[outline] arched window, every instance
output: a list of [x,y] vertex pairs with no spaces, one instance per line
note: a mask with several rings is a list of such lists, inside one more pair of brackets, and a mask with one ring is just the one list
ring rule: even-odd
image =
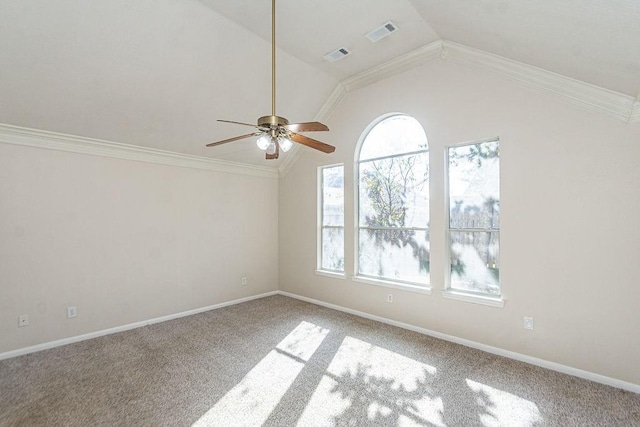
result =
[[356,252],[357,276],[361,277],[428,287],[430,266],[429,255],[429,163],[427,138],[423,129],[417,120],[404,114],[390,114],[374,122],[363,135],[356,151],[357,197]]

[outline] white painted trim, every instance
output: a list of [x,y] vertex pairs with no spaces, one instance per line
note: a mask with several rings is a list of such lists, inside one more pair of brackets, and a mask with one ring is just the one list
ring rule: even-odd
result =
[[315,272],[316,275],[323,276],[331,278],[345,280],[347,275],[343,272],[337,272],[326,270],[317,269]]
[[[317,113],[314,119],[315,121],[326,122],[340,103],[346,98],[347,94],[343,85],[339,83]],[[279,173],[281,177],[286,176],[300,156],[302,155],[304,149],[303,149],[295,143],[294,145],[282,162],[279,168]]]
[[6,352],[0,354],[0,360],[7,359],[82,341],[167,321],[225,307],[275,295],[281,295],[354,315],[416,332],[421,334],[448,341],[504,357],[596,382],[640,394],[640,385],[627,382],[541,359],[464,339],[382,317],[336,305],[284,291],[278,290],[187,311],[90,333],[36,345]]
[[298,145],[294,145],[287,154],[281,163],[280,167],[278,168],[279,176],[284,177],[289,173],[293,166],[297,161],[302,154],[302,150]]
[[[640,99],[542,69],[446,40],[438,40],[380,65],[359,73],[344,80],[337,86],[318,113],[319,121],[328,119],[349,93],[435,60],[454,60],[477,68],[481,68],[495,72],[516,82],[530,90],[554,96],[581,108],[629,123],[640,122]],[[286,175],[300,155],[297,146],[295,155],[291,154],[280,165],[280,176]]]
[[[532,90],[554,96],[581,108],[627,122],[640,122],[640,100],[624,94],[603,88],[549,71],[446,40],[438,40],[392,60],[343,80],[341,84],[348,93],[409,70],[428,62],[438,59],[458,61],[472,66],[489,70],[514,80]],[[331,102],[331,113],[335,109],[343,97]]]
[[433,294],[430,285],[426,285],[422,286],[408,283],[397,282],[389,280],[379,279],[363,276],[355,275],[351,277],[351,281],[365,284],[401,290],[423,294],[429,295]]
[[[324,207],[323,205],[324,201],[323,176],[324,168],[321,166],[316,168],[316,268],[315,272],[322,271],[323,243],[323,221]],[[344,165],[343,167],[343,216],[344,214]],[[344,263],[344,258],[345,254],[344,245],[343,246],[343,265]],[[344,216],[343,218],[343,237],[344,235]]]
[[[317,167],[316,178],[316,268],[316,273],[331,277],[329,274],[333,274],[333,277],[338,277],[335,275],[340,275],[345,279],[345,274],[343,270],[342,272],[327,270],[323,269],[322,261],[323,253],[323,217],[324,203],[323,196],[324,192],[323,185],[324,187],[323,172],[325,169],[338,168],[342,169],[343,184],[342,182],[343,197],[342,206],[344,212],[344,163],[335,163],[337,164],[324,165]],[[329,226],[336,229],[341,228],[344,234],[345,227],[343,218],[343,224]],[[343,263],[344,261],[344,249],[343,247]]]
[[448,289],[443,291],[442,292],[442,296],[447,299],[449,299],[478,304],[494,307],[503,308],[505,304],[505,300],[498,297],[498,298],[488,296],[476,295],[460,292],[454,290]]
[[469,340],[438,332],[382,317],[336,305],[284,291],[278,291],[278,294],[303,301],[354,315],[416,332],[425,335],[451,342],[497,355],[555,371],[603,384],[640,394],[640,385],[624,381],[598,374],[553,362],[495,347]]
[[634,103],[633,106],[631,113],[629,115],[629,120],[628,118],[629,123],[636,122],[640,122],[640,100],[637,99]]
[[[450,59],[489,70],[510,78],[538,92],[550,94],[582,108],[630,123],[640,122],[640,100],[635,98],[502,57],[444,40],[439,40],[348,78],[339,83],[318,112],[316,120],[325,122],[346,97],[348,93],[438,59]],[[295,146],[281,163],[278,169],[184,154],[109,141],[26,128],[4,124],[0,124],[0,142],[70,152],[183,167],[255,176],[274,178],[286,176],[301,154],[299,147]]]
[[539,92],[550,94],[574,105],[584,109],[624,121],[637,121],[630,118],[634,101],[633,97],[603,88],[549,71],[449,41],[443,41],[442,59],[458,61],[472,66],[489,70],[511,79]]
[[315,120],[323,122],[329,119],[339,104],[346,98],[347,94],[346,89],[342,83],[339,83],[317,113]]
[[199,308],[156,318],[102,330],[85,334],[62,339],[6,352],[0,354],[0,360],[7,359],[32,353],[82,341],[146,326],[196,314],[246,302],[278,294],[278,290],[261,294],[221,303]]
[[278,169],[232,162],[144,147],[47,131],[26,128],[4,124],[0,124],[0,143],[4,143],[25,146],[121,159],[139,161],[158,164],[238,174],[271,178],[278,178]]
[[428,62],[434,61],[440,58],[443,41],[439,40],[414,50],[382,64],[366,70],[346,79],[342,83],[347,92],[352,92],[358,89],[365,87],[382,80],[412,69],[418,66]]
[[[449,149],[454,148],[489,142],[497,142],[503,144],[499,136],[484,138],[472,141],[457,142],[445,146],[444,155],[444,192],[445,196],[444,211],[444,216],[446,224],[444,253],[450,253],[451,249],[451,232],[460,230],[450,228],[450,185],[449,174],[450,170],[449,161]],[[476,295],[469,293],[459,291],[451,288],[451,272],[450,257],[444,258],[445,283],[445,290],[442,291],[443,298],[501,308],[505,306],[505,300],[501,297],[493,297],[486,295]],[[498,228],[497,233],[501,232]]]

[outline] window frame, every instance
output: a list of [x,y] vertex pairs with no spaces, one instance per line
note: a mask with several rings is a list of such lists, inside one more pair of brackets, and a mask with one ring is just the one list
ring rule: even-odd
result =
[[[374,157],[360,161],[362,148],[368,136],[373,129],[385,120],[398,116],[403,116],[411,118],[417,121],[424,130],[421,123],[416,119],[408,114],[397,112],[393,112],[381,116],[372,121],[365,129],[361,135],[355,150],[353,166],[354,210],[354,233],[353,272],[352,281],[371,285],[403,290],[413,292],[430,295],[432,290],[430,276],[427,283],[420,283],[385,277],[373,276],[360,273],[360,231],[364,229],[378,229],[375,227],[360,227],[360,164],[363,163],[418,154],[427,153],[428,157],[428,165],[431,166],[431,154],[427,139],[427,149],[410,151],[397,154]],[[410,229],[420,231],[431,231],[430,227],[421,228],[409,227],[403,227],[403,229]],[[430,187],[431,177],[427,183],[430,201]],[[429,256],[431,261],[431,250]]]
[[[455,148],[469,146],[496,141],[501,148],[503,143],[499,137],[492,137],[469,141],[461,142],[444,146],[444,205],[445,211],[444,232],[445,236],[444,241],[444,259],[445,263],[444,274],[445,281],[442,293],[444,298],[485,305],[500,308],[504,307],[505,301],[502,285],[502,282],[498,278],[499,292],[498,296],[482,292],[452,288],[451,275],[451,231],[464,232],[481,232],[498,233],[498,242],[500,242],[501,226],[497,228],[480,229],[462,228],[451,228],[451,224],[450,205],[451,201],[450,186],[450,171],[449,152],[451,148]],[[500,190],[502,181],[501,177],[502,165],[501,157],[499,158],[499,178],[498,183]]]
[[[345,170],[344,163],[338,163],[336,164],[324,165],[317,167],[317,180],[318,184],[317,189],[317,261],[315,272],[320,275],[336,278],[345,278],[345,245],[344,241],[345,235],[345,220],[344,216],[345,194]],[[343,186],[342,184],[343,196],[342,204],[343,212],[343,217],[342,226],[324,226],[324,177],[323,170],[342,167]],[[342,270],[336,270],[324,268],[323,263],[323,231],[328,228],[333,229],[342,229],[343,233],[343,243],[342,250],[343,266]]]

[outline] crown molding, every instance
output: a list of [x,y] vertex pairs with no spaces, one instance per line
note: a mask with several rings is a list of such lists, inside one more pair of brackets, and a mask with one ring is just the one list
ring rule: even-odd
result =
[[633,115],[634,98],[629,96],[552,72],[452,42],[443,40],[442,58],[446,60],[452,60],[488,70],[509,78],[535,91],[552,95],[574,105],[595,113],[599,113],[626,122],[639,121],[637,114]]
[[[339,106],[349,93],[377,82],[409,70],[427,62],[439,59],[442,48],[442,42],[438,40],[380,65],[364,71],[346,79],[339,83],[319,111],[315,120],[323,122],[330,118],[334,111]],[[297,146],[289,152],[287,157],[281,164],[279,170],[281,178],[286,176],[301,154]]]
[[278,169],[232,162],[138,146],[41,130],[27,128],[4,124],[0,124],[0,143],[11,144],[106,157],[197,169],[270,178],[278,178]]
[[[587,110],[630,123],[640,122],[640,100],[636,98],[489,53],[445,40],[439,40],[348,78],[339,83],[317,113],[315,121],[327,121],[349,93],[437,59],[452,60],[500,74],[538,92],[549,94]],[[114,142],[4,124],[0,124],[0,142],[5,143],[137,161],[214,171],[272,178],[285,177],[302,153],[296,145],[277,169],[221,160]]]
[[633,107],[628,120],[630,123],[635,122],[640,122],[640,99],[639,101],[637,97],[636,100],[633,104]]
[[[640,94],[635,98],[624,94],[599,87],[588,83],[503,57],[446,40],[438,40],[380,65],[357,74],[342,81],[326,101],[318,114],[319,121],[327,120],[349,93],[435,60],[451,60],[494,72],[510,79],[530,90],[553,96],[580,108],[628,123],[640,123]],[[297,150],[295,155],[289,156],[282,164],[279,170],[281,176],[285,176],[301,154]]]
[[316,115],[315,120],[323,122],[329,119],[332,115],[335,110],[340,104],[347,96],[347,91],[343,83],[339,83],[322,106]]
[[293,166],[302,154],[300,147],[294,146],[287,154],[287,156],[282,162],[279,168],[278,167],[278,172],[280,177],[285,177],[289,173]]
[[374,67],[359,73],[342,81],[342,84],[347,92],[352,92],[358,89],[365,87],[382,80],[412,69],[420,65],[439,59],[441,55],[443,41],[439,40],[402,55],[396,58]]
[[[347,91],[342,83],[338,83],[338,84],[329,97],[324,103],[314,118],[315,121],[326,122],[331,116],[337,107],[347,96]],[[287,157],[282,161],[278,170],[281,177],[286,176],[297,160],[302,154],[301,149],[298,145],[294,145],[294,147],[287,153]]]

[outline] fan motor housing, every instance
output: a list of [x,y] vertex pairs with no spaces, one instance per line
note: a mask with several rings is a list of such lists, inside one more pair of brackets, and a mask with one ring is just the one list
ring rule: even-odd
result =
[[266,126],[275,127],[280,126],[287,125],[290,123],[289,122],[286,118],[278,116],[273,115],[269,116],[264,116],[259,118],[257,122],[258,126]]

